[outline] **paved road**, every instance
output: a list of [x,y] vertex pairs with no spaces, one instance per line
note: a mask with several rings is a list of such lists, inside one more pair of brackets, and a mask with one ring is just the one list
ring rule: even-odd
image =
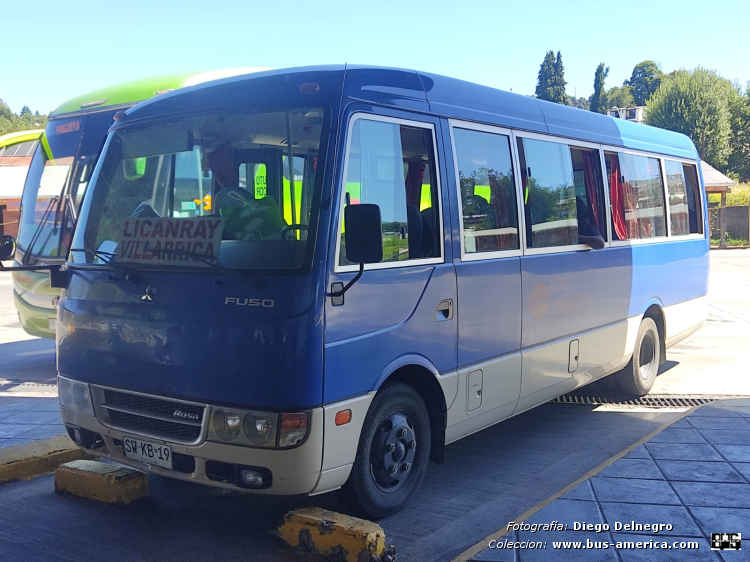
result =
[[[381,522],[403,560],[448,560],[477,542],[677,416],[674,411],[633,411],[582,406],[548,404],[447,447],[445,465],[431,465],[421,492],[406,510]],[[311,498],[267,498],[217,490],[151,477],[153,497],[142,505],[127,507],[106,506],[53,494],[51,476],[4,486],[0,492],[0,559],[49,560],[76,560],[101,557],[104,547],[108,561],[166,560],[289,560],[295,558],[269,534],[285,511],[293,507],[314,504],[342,511],[334,495]],[[709,320],[701,331],[667,353],[670,361],[657,380],[656,393],[750,395],[750,380],[744,380],[743,354],[750,338],[750,296],[748,281],[750,252],[713,252]],[[8,309],[11,299],[0,298],[0,355],[0,379],[45,381],[54,377],[54,356],[44,354],[53,344],[25,339],[13,344]],[[0,294],[7,294],[11,286],[0,277]]]
[[[671,413],[591,412],[591,406],[548,404],[449,446],[443,466],[431,464],[421,491],[411,504],[400,513],[381,521],[390,542],[397,546],[400,561],[423,561],[448,560],[573,481],[678,415]],[[165,562],[275,560],[301,560],[270,535],[286,510],[312,504],[343,512],[334,494],[316,497],[272,498],[222,491],[197,485],[150,477],[152,498],[140,505],[112,506],[55,494],[51,475],[30,481],[3,485],[0,491],[0,560],[22,559],[27,562],[99,560],[105,556],[109,562],[134,562],[159,560]]]

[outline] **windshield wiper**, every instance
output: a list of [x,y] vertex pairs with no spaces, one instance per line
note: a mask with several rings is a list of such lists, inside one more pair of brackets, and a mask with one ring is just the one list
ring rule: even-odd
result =
[[[95,258],[100,260],[102,264],[107,266],[119,276],[124,279],[135,285],[139,285],[139,281],[136,278],[132,276],[126,271],[115,265],[114,259],[115,255],[114,253],[99,251],[85,248],[83,249],[71,249],[70,252],[82,252]],[[68,264],[69,267],[75,267],[76,264]]]
[[[50,200],[48,205],[30,241],[28,248],[23,257],[22,261],[22,265],[27,265],[33,253],[34,248],[38,240],[43,228],[47,221],[54,205],[58,202],[59,198],[58,196],[53,196]],[[45,243],[49,240],[49,235]]]
[[189,257],[194,259],[211,267],[216,270],[221,272],[227,275],[235,277],[245,282],[247,281],[247,277],[239,271],[230,270],[218,265],[214,260],[218,259],[204,256],[206,255],[191,252],[168,249],[149,249],[149,253],[172,255]]

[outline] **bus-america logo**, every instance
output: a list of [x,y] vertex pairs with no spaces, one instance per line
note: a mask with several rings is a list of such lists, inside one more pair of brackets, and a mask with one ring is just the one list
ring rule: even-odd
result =
[[721,550],[730,549],[741,550],[741,533],[711,533],[711,550]]

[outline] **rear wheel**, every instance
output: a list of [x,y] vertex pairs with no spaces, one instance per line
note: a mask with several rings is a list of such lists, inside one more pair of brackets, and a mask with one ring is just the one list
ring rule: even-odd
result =
[[633,355],[627,366],[615,375],[618,385],[622,391],[632,395],[641,396],[647,395],[654,383],[658,372],[661,350],[659,334],[656,324],[651,318],[645,317],[640,326]]
[[430,421],[426,406],[420,395],[410,386],[399,383],[384,387],[376,396],[366,417],[360,438],[355,462],[348,480],[341,490],[342,498],[347,505],[359,514],[369,518],[379,519],[401,510],[420,486],[426,472],[431,444]]

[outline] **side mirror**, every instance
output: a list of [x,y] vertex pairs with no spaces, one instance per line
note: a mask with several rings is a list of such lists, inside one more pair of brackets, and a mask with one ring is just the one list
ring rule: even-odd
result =
[[15,239],[9,235],[2,235],[0,238],[0,261],[4,261],[13,258],[15,253],[16,245]]
[[344,295],[349,288],[360,279],[364,272],[364,264],[369,263],[380,263],[383,259],[383,244],[381,215],[379,206],[374,204],[360,204],[354,205],[348,204],[344,210],[344,218],[346,226],[345,239],[346,259],[351,262],[359,263],[359,273],[345,285],[341,282],[332,283],[331,292],[326,295],[331,297],[333,306],[340,306],[344,304]]
[[383,259],[383,244],[381,215],[379,206],[375,204],[358,204],[356,205],[347,205],[344,211],[346,228],[345,239],[346,256],[348,261],[361,264],[370,263],[380,263]]

